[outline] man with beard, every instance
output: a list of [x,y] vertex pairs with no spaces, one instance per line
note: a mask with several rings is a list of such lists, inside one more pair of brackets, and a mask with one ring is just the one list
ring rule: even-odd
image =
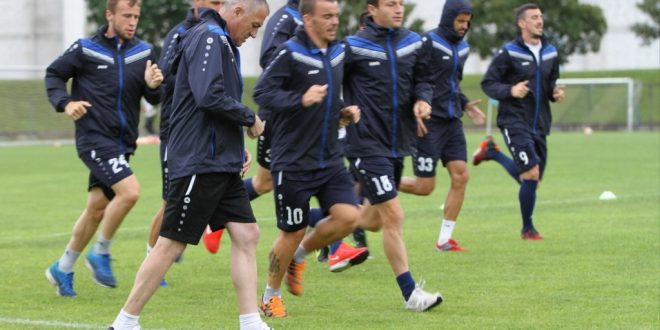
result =
[[[55,286],[59,296],[75,297],[76,293],[73,288],[74,264],[97,230],[101,226],[97,241],[85,258],[86,265],[92,273],[92,279],[102,287],[116,288],[116,280],[110,265],[111,257],[110,252],[111,240],[126,216],[138,200],[140,188],[138,182],[129,165],[129,157],[136,149],[141,97],[145,97],[148,102],[156,105],[160,100],[160,86],[163,76],[157,65],[152,46],[135,37],[141,9],[140,0],[107,0],[105,15],[108,24],[103,25],[93,37],[78,40],[47,68],[45,80],[49,100],[57,112],[65,112],[75,123],[76,146],[80,159],[90,169],[87,206],[74,225],[72,235],[63,255],[46,270],[46,278]],[[66,91],[69,78],[73,80],[70,94]]]
[[543,33],[544,21],[541,9],[535,4],[525,4],[515,10],[515,16],[518,32],[516,39],[506,44],[495,55],[481,83],[483,91],[490,97],[499,101],[497,124],[502,133],[513,160],[505,156],[490,138],[483,142],[474,157],[473,164],[478,165],[482,161],[492,159],[501,164],[514,179],[520,184],[519,199],[522,222],[521,238],[525,240],[543,240],[533,223],[532,218],[536,200],[536,190],[544,172],[547,161],[547,143],[546,139],[549,134],[552,120],[549,101],[561,102],[565,99],[564,86],[556,85],[556,81],[559,77],[559,61],[557,49],[549,43]]
[[439,237],[435,245],[438,251],[464,251],[452,237],[452,233],[463,202],[468,179],[466,142],[461,118],[464,112],[477,124],[484,124],[484,115],[478,108],[479,100],[469,102],[467,97],[462,93],[460,86],[464,65],[469,53],[469,46],[464,39],[473,18],[471,4],[466,0],[448,0],[445,4],[438,28],[426,34],[427,67],[433,76],[435,84],[432,105],[431,119],[425,122],[426,134],[418,138],[417,151],[413,156],[413,168],[416,178],[403,177],[399,187],[401,191],[418,195],[430,195],[435,187],[436,166],[439,159],[447,169],[451,183],[444,205],[444,216],[440,229]]

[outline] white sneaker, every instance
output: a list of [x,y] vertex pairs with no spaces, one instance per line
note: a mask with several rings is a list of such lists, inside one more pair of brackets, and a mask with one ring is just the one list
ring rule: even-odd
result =
[[260,330],[274,330],[274,328],[272,328],[266,323],[262,321],[261,325]]
[[432,294],[432,293],[427,292],[422,289],[424,282],[419,282],[416,286],[413,292],[407,301],[405,301],[405,308],[412,311],[421,312],[427,311],[440,304],[443,300],[441,294],[437,292]]

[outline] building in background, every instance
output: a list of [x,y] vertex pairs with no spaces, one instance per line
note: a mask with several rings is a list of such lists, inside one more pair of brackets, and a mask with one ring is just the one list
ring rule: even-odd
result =
[[[64,51],[76,39],[90,34],[90,29],[86,24],[86,4],[84,0],[0,0],[0,50],[0,79],[34,79],[43,77],[43,70],[53,59]],[[657,40],[648,46],[641,46],[641,41],[628,27],[641,18],[645,20],[650,19],[635,6],[638,1],[604,0],[581,0],[582,2],[600,6],[607,20],[608,29],[602,41],[600,53],[572,56],[562,69],[566,71],[641,69],[660,68],[660,41]],[[257,76],[261,70],[258,64],[259,53],[263,29],[260,29],[257,40],[249,40],[241,47],[242,67],[245,76]],[[438,24],[445,0],[406,0],[418,4],[412,16],[419,17],[425,20],[425,29],[430,30]],[[465,69],[465,74],[482,74],[491,60],[472,55]],[[272,12],[283,5],[286,0],[268,0]],[[162,27],[165,31],[171,27]]]

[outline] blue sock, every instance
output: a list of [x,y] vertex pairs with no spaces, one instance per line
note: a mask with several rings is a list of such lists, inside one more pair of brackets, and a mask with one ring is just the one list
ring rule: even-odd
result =
[[260,195],[257,193],[252,184],[252,178],[248,178],[243,180],[244,184],[244,186],[248,194],[249,200],[251,201],[259,197]]
[[321,208],[311,208],[309,211],[309,219],[308,226],[314,228],[318,222],[324,218],[324,215]]
[[538,181],[530,180],[523,180],[522,184],[519,191],[519,199],[522,218],[523,224],[523,231],[528,230],[533,228],[532,217],[535,205],[536,197],[536,190]]
[[405,301],[409,301],[408,300],[415,288],[415,283],[410,272],[408,271],[396,277],[396,280],[400,288]]
[[343,241],[341,239],[334,242],[330,245],[330,253],[331,255],[335,253]]
[[492,149],[488,150],[488,157],[493,160],[494,160],[504,167],[504,168],[513,179],[520,184],[519,174],[518,169],[513,160],[505,155],[505,154],[499,151]]

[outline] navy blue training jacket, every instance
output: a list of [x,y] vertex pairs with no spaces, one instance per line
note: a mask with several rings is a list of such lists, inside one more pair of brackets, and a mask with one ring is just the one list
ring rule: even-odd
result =
[[211,173],[240,173],[244,158],[243,126],[252,126],[255,121],[255,114],[246,106],[241,103],[243,84],[240,69],[240,54],[230,37],[225,21],[213,9],[202,13],[201,22],[189,30],[182,42],[182,52],[176,75],[172,112],[170,116],[170,134],[168,144],[168,163],[169,175],[172,180],[194,174]]
[[412,108],[415,101],[424,100],[430,104],[433,92],[428,73],[424,66],[422,52],[423,37],[404,28],[394,29],[383,28],[375,24],[372,19],[368,19],[366,28],[345,40],[347,57],[345,67],[345,74],[343,94],[345,104],[357,104],[361,110],[361,120],[356,124],[348,126],[345,152],[347,157],[366,157],[370,156],[393,157],[401,157],[412,154],[416,149],[416,122]]
[[[104,24],[92,38],[79,39],[75,42],[46,69],[45,83],[49,100],[57,112],[64,112],[65,106],[71,101],[87,101],[92,105],[84,116],[75,122],[75,133],[77,152],[81,154],[94,150],[99,157],[116,156],[117,151],[123,154],[132,154],[136,148],[140,109],[140,100],[144,96],[149,103],[156,104],[160,101],[161,93],[159,88],[153,90],[148,87],[144,79],[147,59],[156,64],[156,58],[151,45],[135,37],[120,44],[117,37],[109,38],[105,36],[108,26]],[[66,82],[72,78],[71,95],[67,90]]]
[[426,33],[425,47],[427,70],[431,73],[434,86],[432,118],[449,119],[462,117],[464,107],[468,103],[468,99],[463,93],[460,87],[463,75],[463,68],[468,57],[470,48],[467,42],[455,32],[453,25],[455,19],[461,13],[472,13],[472,8],[468,0],[453,0],[445,3],[439,25],[436,29]]
[[[554,102],[553,91],[559,76],[559,61],[557,49],[543,37],[538,66],[533,54],[518,35],[516,40],[507,43],[495,55],[481,83],[483,91],[490,97],[499,101],[497,120],[498,127],[523,128],[531,129],[536,134],[549,135],[552,121],[549,100]],[[511,87],[517,83],[528,79],[530,91],[524,99],[518,99],[511,96]]]
[[[161,86],[163,93],[163,97],[161,105],[160,132],[160,139],[162,143],[166,143],[168,138],[169,122],[169,117],[171,112],[174,89],[174,85],[176,77],[174,70],[170,67],[175,56],[179,56],[179,45],[185,32],[195,25],[200,22],[199,18],[194,15],[194,10],[190,9],[187,13],[185,20],[178,24],[168,32],[164,40],[162,51],[159,59],[158,64],[164,76],[164,80]],[[205,10],[211,10],[204,8],[199,9],[200,15]]]
[[[261,46],[260,65],[264,70],[269,63],[275,50],[282,44],[288,40],[294,35],[297,28],[302,25],[302,21],[301,16],[298,10],[299,0],[289,0],[288,3],[276,11],[269,19],[264,31],[264,35]],[[263,107],[259,109],[259,116],[264,120],[268,120],[270,115],[270,111]]]
[[[344,46],[338,42],[329,44],[325,54],[315,46],[302,28],[297,30],[295,36],[278,48],[273,59],[257,82],[254,91],[254,99],[259,105],[272,111],[269,123],[272,127],[271,136],[271,171],[305,171],[343,165],[343,157],[337,141],[340,111],[343,106],[340,97],[340,91],[343,75],[343,63],[345,56]],[[327,95],[322,102],[305,108],[302,104],[302,95],[313,85],[324,85],[328,85]]]

